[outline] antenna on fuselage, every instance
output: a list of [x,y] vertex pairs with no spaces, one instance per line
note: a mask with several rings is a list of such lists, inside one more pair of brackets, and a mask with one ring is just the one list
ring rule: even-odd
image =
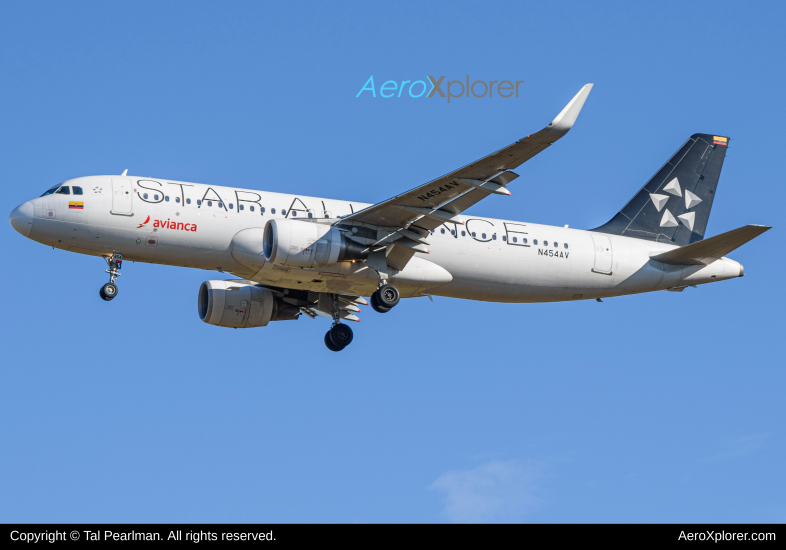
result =
[[126,176],[128,171],[128,169],[125,169],[121,175],[122,176]]

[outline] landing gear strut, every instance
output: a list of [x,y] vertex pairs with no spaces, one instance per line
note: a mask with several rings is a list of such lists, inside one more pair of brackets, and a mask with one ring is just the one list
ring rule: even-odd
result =
[[400,294],[398,290],[395,286],[383,282],[380,286],[371,296],[370,302],[373,309],[380,313],[385,313],[389,311],[399,303],[400,299]]
[[329,297],[331,303],[331,307],[333,315],[333,327],[325,334],[324,341],[329,350],[336,352],[342,350],[352,342],[353,338],[353,331],[348,325],[340,323],[340,304],[338,298],[335,294],[330,294]]
[[114,254],[110,257],[104,257],[109,267],[106,271],[110,276],[110,282],[102,286],[99,293],[102,299],[106,301],[112,300],[118,294],[118,289],[115,283],[116,279],[120,276],[120,271],[122,263],[122,254]]

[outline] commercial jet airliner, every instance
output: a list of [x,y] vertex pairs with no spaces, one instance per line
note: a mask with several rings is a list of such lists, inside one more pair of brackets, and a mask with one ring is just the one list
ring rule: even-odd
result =
[[16,208],[10,215],[11,226],[24,236],[45,245],[106,259],[110,279],[100,290],[100,297],[109,302],[118,295],[117,279],[124,260],[215,270],[238,278],[203,282],[197,296],[199,319],[215,326],[236,328],[265,327],[269,322],[321,316],[333,321],[323,341],[330,350],[339,351],[351,343],[354,333],[344,321],[358,321],[359,305],[369,305],[379,313],[389,312],[402,298],[442,296],[483,301],[529,303],[595,299],[661,290],[680,291],[687,287],[744,276],[742,265],[724,256],[770,228],[752,224],[704,239],[729,137],[694,133],[609,222],[590,231],[474,216],[464,212],[489,195],[507,196],[517,174],[511,171],[559,140],[571,129],[593,86],[587,83],[546,128],[444,176],[376,204],[369,204],[134,176],[89,176],[68,180]]

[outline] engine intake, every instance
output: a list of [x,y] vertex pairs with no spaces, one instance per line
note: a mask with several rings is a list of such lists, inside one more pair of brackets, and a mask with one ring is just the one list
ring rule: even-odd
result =
[[304,268],[333,266],[342,261],[365,259],[368,255],[367,246],[344,237],[337,228],[322,224],[286,219],[272,219],[266,223],[263,236],[263,253],[266,260],[277,265]]
[[248,281],[238,280],[217,281],[213,280],[202,283],[198,297],[198,311],[200,319],[206,323],[218,326],[234,328],[249,328],[266,326],[270,321],[293,320],[298,318],[300,311],[298,307],[288,304],[277,298],[271,290]]

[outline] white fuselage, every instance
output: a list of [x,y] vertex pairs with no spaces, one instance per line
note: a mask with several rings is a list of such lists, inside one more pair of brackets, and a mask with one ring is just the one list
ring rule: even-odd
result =
[[[276,287],[369,296],[379,284],[379,276],[362,262],[341,262],[331,267],[308,269],[280,267],[264,261],[260,232],[270,218],[337,220],[371,205],[360,203],[139,177],[93,176],[70,180],[62,185],[81,187],[83,195],[50,194],[30,201],[33,213],[26,236],[43,244],[79,253],[100,256],[120,253],[127,260],[215,270]],[[650,256],[673,249],[672,245],[581,230],[463,215],[464,225],[444,224],[428,236],[430,254],[416,253],[402,271],[392,271],[390,281],[407,297],[429,294],[476,300],[504,302],[548,302],[606,297],[683,287],[742,276],[742,265],[725,257],[707,266],[671,266],[650,260]]]

